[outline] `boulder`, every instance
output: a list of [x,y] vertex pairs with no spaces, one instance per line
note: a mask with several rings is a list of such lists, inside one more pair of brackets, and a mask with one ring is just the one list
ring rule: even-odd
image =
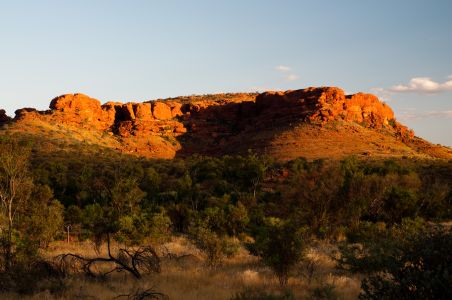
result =
[[155,102],[153,103],[152,104],[152,112],[154,117],[159,120],[167,120],[172,118],[172,114],[171,109],[168,105],[162,102]]
[[57,110],[65,112],[77,113],[84,112],[99,112],[101,109],[100,101],[90,97],[83,94],[77,93],[79,94],[68,94],[57,97],[52,100],[49,107],[53,110]]
[[182,104],[178,102],[175,102],[171,104],[171,114],[173,118],[178,116],[182,116],[183,115],[182,108]]
[[187,132],[187,130],[182,123],[176,123],[175,127],[174,128],[174,133],[180,133],[178,134],[185,133]]
[[150,103],[137,103],[133,104],[133,111],[137,119],[145,120],[150,120],[154,119],[152,113],[152,108]]
[[109,113],[104,112],[99,101],[83,94],[67,94],[54,98],[51,102],[49,107],[52,111],[52,119],[55,121],[67,124],[76,124],[86,128],[90,128],[103,130],[111,126],[111,121],[109,118]]
[[103,120],[110,126],[114,124],[116,120],[116,111],[117,107],[122,107],[123,104],[118,102],[107,102],[101,106],[101,108],[103,112]]
[[38,111],[36,109],[32,108],[23,108],[15,111],[15,116],[14,120],[23,120],[32,121],[38,119],[39,119],[40,116]]
[[129,137],[131,134],[133,128],[133,124],[132,121],[123,121],[118,124],[118,134],[122,137]]

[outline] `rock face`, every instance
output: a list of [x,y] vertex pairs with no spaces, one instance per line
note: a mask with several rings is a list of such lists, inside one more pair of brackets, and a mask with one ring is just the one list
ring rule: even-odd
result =
[[154,119],[152,113],[151,103],[139,103],[133,105],[133,110],[136,118],[139,119],[148,121]]
[[154,117],[159,120],[167,120],[172,118],[173,116],[171,111],[171,107],[166,104],[167,103],[159,102],[155,102],[152,106],[152,112]]
[[394,120],[394,114],[392,110],[389,106],[384,103],[380,102],[376,96],[369,94],[358,93],[347,98],[344,104],[345,116],[345,120],[350,121],[356,121],[356,122],[369,124],[369,126],[380,127],[384,126],[388,126],[390,120]]
[[398,138],[406,141],[414,137],[414,132],[396,121],[392,109],[386,104],[380,101],[375,95],[360,93],[346,96],[341,89],[334,87],[322,87],[318,88],[310,88],[299,90],[283,92],[267,92],[259,95],[256,99],[256,106],[266,114],[266,119],[283,119],[288,117],[292,118],[299,118],[309,122],[324,124],[331,121],[338,121],[355,122],[365,127],[378,129],[383,128],[394,130]]
[[332,87],[322,87],[320,88],[309,88],[301,90],[282,92],[267,92],[259,95],[256,99],[256,104],[259,110],[268,115],[269,118],[280,115],[286,116],[296,116],[306,121],[324,123],[335,120],[341,120],[360,123],[367,127],[380,128],[384,126],[388,126],[390,120],[394,120],[394,114],[390,107],[379,101],[375,95],[359,93],[345,97],[343,90]]
[[[145,156],[171,158],[177,153],[188,155],[194,153],[217,155],[227,153],[232,153],[237,149],[245,149],[249,146],[254,149],[265,149],[276,136],[290,132],[291,128],[305,124],[320,128],[336,123],[353,124],[364,128],[387,131],[402,141],[408,141],[414,137],[414,133],[396,121],[390,107],[383,103],[374,95],[360,93],[352,95],[345,95],[343,90],[333,87],[310,88],[281,92],[226,94],[184,97],[140,103],[132,103],[108,102],[102,105],[100,101],[82,94],[66,94],[53,99],[50,104],[50,110],[42,112],[27,108],[16,111],[15,121],[20,123],[35,120],[101,132],[107,132],[109,136],[121,139],[123,149]],[[0,111],[0,122],[6,120],[4,112]],[[249,140],[254,140],[252,145],[247,144]]]
[[53,99],[49,105],[50,109],[70,113],[90,113],[92,114],[97,112],[101,109],[100,101],[89,97],[83,94],[77,93],[79,94],[68,94],[57,97]]
[[6,115],[6,111],[2,109],[0,109],[0,124],[9,122],[11,119],[10,117]]
[[98,130],[104,130],[111,126],[115,119],[111,118],[112,111],[104,110],[102,109],[100,101],[83,94],[77,93],[79,94],[68,94],[57,97],[52,100],[49,106],[52,113],[52,119],[57,122],[59,121],[66,124],[78,125],[85,128],[90,128]]
[[30,121],[37,120],[41,119],[41,115],[43,115],[44,114],[40,112],[33,108],[23,108],[15,111],[15,116],[14,120],[19,120]]

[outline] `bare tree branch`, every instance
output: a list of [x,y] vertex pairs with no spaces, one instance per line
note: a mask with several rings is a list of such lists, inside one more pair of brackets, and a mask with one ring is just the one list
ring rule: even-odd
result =
[[[108,236],[107,241],[107,257],[97,257],[91,258],[82,256],[82,255],[70,253],[60,255],[54,258],[59,270],[64,274],[84,272],[87,276],[98,277],[104,277],[114,272],[120,272],[125,271],[131,274],[136,278],[140,279],[144,274],[161,272],[160,259],[155,250],[150,246],[140,247],[135,250],[120,248],[115,256],[112,252],[110,244],[110,239]],[[95,267],[103,263],[109,263],[113,265],[110,269],[106,271],[94,270]]]

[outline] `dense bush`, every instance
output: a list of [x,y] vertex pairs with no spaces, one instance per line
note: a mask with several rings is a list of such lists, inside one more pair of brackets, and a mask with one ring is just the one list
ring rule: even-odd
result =
[[233,300],[294,300],[295,298],[292,292],[288,290],[285,291],[281,293],[271,293],[259,290],[247,289],[245,290],[237,293],[230,299]]
[[412,241],[401,246],[399,254],[390,258],[383,266],[382,272],[375,274],[364,280],[362,285],[363,291],[359,299],[452,299],[452,293],[451,288],[452,284],[452,232],[443,228],[437,228],[427,233],[415,236]]
[[199,226],[191,229],[191,233],[190,235],[191,239],[198,248],[204,253],[206,257],[206,261],[208,266],[214,268],[219,266],[222,262],[225,257],[230,257],[234,255],[239,249],[239,245],[238,240],[228,236],[218,234],[212,231],[208,228],[204,226]]
[[370,276],[363,281],[361,299],[451,299],[450,287],[452,283],[452,256],[450,252],[452,245],[452,235],[450,229],[442,227],[433,227],[424,221],[419,219],[404,219],[401,224],[388,226],[383,223],[364,223],[358,228],[349,233],[349,243],[341,246],[342,255],[339,262],[341,266],[356,272],[366,273]]
[[290,272],[295,265],[300,262],[304,254],[303,252],[307,244],[305,239],[306,233],[306,228],[297,228],[295,224],[282,221],[278,219],[267,219],[262,226],[259,227],[254,234],[254,242],[247,245],[250,252],[262,258],[263,263],[271,268],[278,278],[281,285],[284,286],[287,284]]

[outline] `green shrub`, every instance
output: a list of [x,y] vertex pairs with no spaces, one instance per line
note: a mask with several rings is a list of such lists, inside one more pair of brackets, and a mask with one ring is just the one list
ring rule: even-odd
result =
[[149,230],[150,240],[158,244],[164,243],[169,240],[171,224],[171,219],[167,215],[165,211],[160,211],[162,212],[155,213],[151,215]]
[[331,284],[323,284],[323,285],[311,289],[309,294],[309,298],[307,299],[314,300],[333,300],[338,299],[338,296],[336,291],[335,290],[335,286]]
[[339,248],[341,252],[341,256],[339,260],[339,267],[349,269],[355,272],[359,272],[369,274],[384,271],[393,264],[396,257],[400,256],[404,248],[409,246],[413,240],[426,233],[427,229],[427,225],[424,220],[420,218],[414,219],[404,219],[400,225],[394,225],[388,228],[385,223],[379,222],[375,223],[369,222],[362,222],[359,227],[352,230],[348,233],[348,241],[340,244]]
[[262,259],[263,263],[271,268],[278,278],[281,285],[285,286],[288,281],[290,271],[296,264],[302,260],[304,254],[304,250],[306,246],[306,242],[305,238],[306,228],[297,228],[294,224],[275,219],[268,219],[265,224],[258,229],[254,236],[255,242],[247,245],[251,253],[257,255]]
[[239,243],[237,239],[234,239],[227,236],[217,234],[208,228],[201,225],[202,226],[195,227],[190,230],[191,232],[190,236],[195,245],[206,255],[207,266],[214,268],[219,266],[222,262],[225,256],[230,257],[236,254],[239,248]]
[[441,228],[437,228],[426,234],[418,235],[412,242],[404,245],[400,251],[400,255],[394,256],[390,262],[386,264],[383,272],[375,274],[364,280],[362,284],[363,291],[359,299],[452,299],[452,256],[451,252],[452,246],[452,234],[449,230],[445,230]]
[[237,293],[231,298],[229,299],[234,300],[294,300],[295,298],[293,294],[290,290],[285,290],[284,292],[280,293],[274,293],[262,291],[262,290],[247,289],[245,290]]

